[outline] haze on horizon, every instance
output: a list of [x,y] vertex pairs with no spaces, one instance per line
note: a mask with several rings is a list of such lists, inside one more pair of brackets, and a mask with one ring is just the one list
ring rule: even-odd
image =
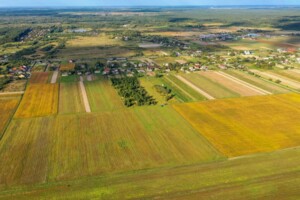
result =
[[116,0],[112,1],[102,0],[46,0],[16,0],[10,1],[4,0],[0,0],[0,7],[46,7],[69,6],[194,6],[203,6],[207,5],[216,6],[225,6],[242,5],[240,6],[251,5],[300,5],[300,0],[263,0],[265,1],[257,0],[198,0],[153,0],[149,1],[143,0],[144,1],[136,0]]

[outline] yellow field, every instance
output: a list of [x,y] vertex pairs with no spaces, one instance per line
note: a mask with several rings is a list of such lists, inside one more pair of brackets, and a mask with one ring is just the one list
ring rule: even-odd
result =
[[228,157],[232,157],[261,152],[267,152],[284,148],[292,147],[300,145],[300,94],[284,94],[282,95],[266,96],[252,97],[240,99],[234,99],[220,100],[202,103],[191,103],[174,105],[175,109],[181,114],[222,153]]
[[116,46],[123,45],[123,43],[121,40],[113,39],[112,39],[104,34],[101,34],[101,35],[90,37],[77,37],[74,39],[68,41],[67,43],[67,47],[88,47],[105,46]]
[[74,70],[75,67],[75,63],[68,63],[66,64],[62,64],[60,65],[60,69],[61,71],[65,71]]
[[23,118],[34,117],[45,116],[58,113],[57,112],[58,106],[58,84],[32,84],[28,86],[18,109],[15,116],[17,118]]
[[20,96],[0,96],[0,112],[1,110],[0,119],[0,138],[2,137],[3,131],[3,130],[7,124],[9,120],[12,116],[14,111],[15,111],[17,105],[18,105],[20,98]]

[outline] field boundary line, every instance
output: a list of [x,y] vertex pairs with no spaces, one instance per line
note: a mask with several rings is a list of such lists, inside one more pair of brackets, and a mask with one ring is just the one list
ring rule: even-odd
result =
[[214,72],[230,80],[246,87],[261,94],[266,95],[271,95],[272,93],[270,92],[253,85],[237,78],[228,74],[224,73],[225,72],[221,72],[217,71],[219,72]]
[[21,94],[21,95],[25,93],[25,91],[21,91],[17,92],[8,92],[0,93],[0,97],[2,94],[3,96],[6,95],[10,95]]
[[190,94],[183,89],[177,84],[167,77],[165,75],[164,78],[176,87],[181,91],[191,98],[191,99],[196,100],[198,99],[195,98]]
[[91,111],[91,110],[88,99],[87,95],[83,81],[82,75],[81,77],[80,75],[79,87],[80,85],[81,92],[83,99],[84,106],[87,113],[90,113]]
[[248,154],[239,156],[231,157],[227,158],[227,160],[236,160],[245,158],[249,158],[254,157],[265,154],[271,154],[279,152],[282,152],[294,149],[300,149],[300,146],[296,146],[292,147],[289,147],[281,149],[279,149],[267,152],[260,152]]
[[177,78],[192,88],[199,93],[205,97],[210,100],[215,100],[215,98],[206,92],[202,90],[186,79],[185,78],[178,75],[176,75]]

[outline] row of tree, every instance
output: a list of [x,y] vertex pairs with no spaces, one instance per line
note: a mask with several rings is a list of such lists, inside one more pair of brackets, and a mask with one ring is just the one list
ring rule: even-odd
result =
[[141,86],[139,81],[137,77],[126,77],[122,78],[111,78],[112,84],[118,91],[118,94],[123,98],[125,106],[130,107],[134,105],[142,106],[143,105],[153,105],[157,104],[157,102],[153,97],[149,95],[145,89]]

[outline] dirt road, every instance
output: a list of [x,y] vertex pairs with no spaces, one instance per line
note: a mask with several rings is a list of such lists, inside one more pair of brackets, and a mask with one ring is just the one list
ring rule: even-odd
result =
[[57,81],[59,71],[57,69],[55,72],[54,70],[51,80],[51,84],[55,84]]
[[83,81],[82,75],[80,78],[79,84],[83,99],[83,104],[84,102],[85,109],[87,113],[90,113],[91,111],[87,95]]
[[260,94],[265,95],[272,94],[271,92],[264,90],[251,84],[241,80],[235,77],[230,75],[223,72],[215,72],[218,73],[220,75],[221,75],[226,78],[243,86],[248,88]]

